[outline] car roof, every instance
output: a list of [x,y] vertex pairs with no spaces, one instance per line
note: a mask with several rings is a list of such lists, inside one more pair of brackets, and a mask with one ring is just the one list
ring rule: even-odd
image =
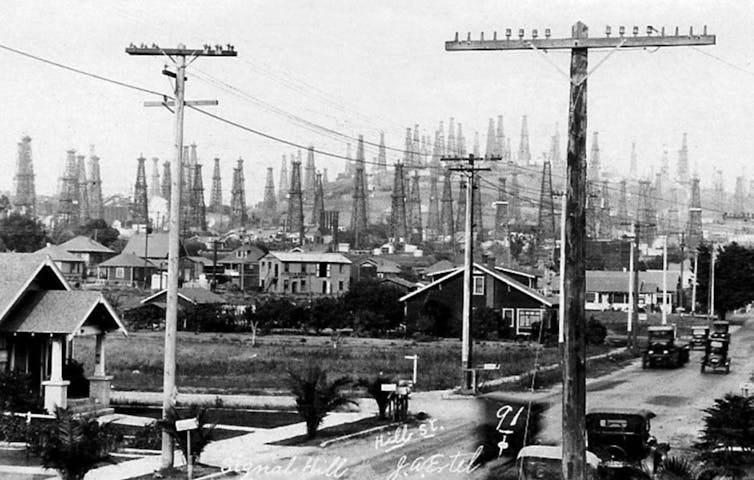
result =
[[725,320],[715,320],[717,321],[712,321],[713,325],[729,325],[730,323],[729,321]]
[[674,325],[654,325],[652,326],[648,326],[648,330],[653,331],[670,331],[674,329]]
[[709,329],[709,326],[707,325],[696,325],[691,327],[693,329],[691,330],[698,329]]
[[653,417],[657,416],[651,411],[647,409],[626,408],[612,407],[606,408],[598,408],[590,409],[587,413],[587,415],[636,415],[641,416],[647,419],[655,418]]
[[[527,458],[542,458],[559,460],[562,459],[562,446],[533,445],[522,447],[517,456],[518,459]],[[587,463],[591,466],[595,468],[599,467],[600,462],[599,458],[594,453],[587,451],[586,456]]]

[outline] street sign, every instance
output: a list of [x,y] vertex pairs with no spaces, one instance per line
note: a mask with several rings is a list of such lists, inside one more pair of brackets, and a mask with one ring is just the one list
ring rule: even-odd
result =
[[188,418],[190,419],[177,420],[175,423],[175,427],[177,432],[198,429],[198,418]]
[[483,370],[497,370],[500,368],[500,364],[490,363],[486,363],[484,364],[483,365]]

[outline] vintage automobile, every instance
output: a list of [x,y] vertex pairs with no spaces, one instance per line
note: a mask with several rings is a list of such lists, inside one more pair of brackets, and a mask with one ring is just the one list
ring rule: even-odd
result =
[[[560,479],[562,470],[562,448],[559,446],[531,445],[522,448],[517,455],[517,463],[519,475],[517,480],[531,480]],[[600,460],[596,455],[590,452],[586,452],[587,470],[587,479],[591,480],[602,478],[597,474],[600,467]]]
[[614,472],[644,472],[652,476],[661,466],[670,447],[666,444],[659,444],[654,436],[650,432],[650,420],[655,416],[653,412],[643,409],[608,408],[592,410],[586,415],[587,445],[588,450],[595,453],[601,460],[603,468]]
[[692,334],[692,338],[690,344],[690,348],[693,350],[704,350],[706,345],[710,330],[709,326],[703,325],[691,326]]
[[678,367],[682,366],[688,362],[690,353],[690,344],[679,341],[676,337],[674,325],[656,325],[648,327],[648,342],[647,347],[642,356],[642,368],[652,368],[660,365]]
[[715,337],[711,336],[707,341],[703,358],[702,358],[700,370],[704,374],[707,367],[715,371],[719,369],[724,369],[726,374],[730,372],[730,359],[728,355],[729,340],[725,336]]
[[728,342],[730,342],[729,321],[719,320],[712,323],[712,330],[709,336],[711,338],[720,338],[724,339]]

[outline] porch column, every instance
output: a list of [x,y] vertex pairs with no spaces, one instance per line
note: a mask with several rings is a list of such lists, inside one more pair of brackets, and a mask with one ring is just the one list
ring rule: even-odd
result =
[[95,400],[96,403],[108,408],[110,401],[110,396],[111,384],[113,377],[106,374],[105,361],[105,332],[96,335],[95,350],[95,362],[94,375],[88,377],[89,383],[89,397]]
[[50,379],[41,383],[44,389],[44,407],[50,413],[54,413],[56,407],[67,408],[67,389],[70,382],[62,379],[63,355],[63,344],[64,338],[60,336],[56,336],[51,339],[51,356],[50,360],[51,366],[50,375]]

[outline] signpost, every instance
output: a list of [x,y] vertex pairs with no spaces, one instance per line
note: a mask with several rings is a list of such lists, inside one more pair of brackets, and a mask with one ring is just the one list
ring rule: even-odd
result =
[[413,384],[417,384],[417,372],[418,354],[413,354],[415,355],[408,355],[404,356],[404,358],[409,360],[413,360]]
[[188,480],[192,480],[193,474],[193,464],[191,454],[191,430],[195,430],[199,428],[198,422],[198,418],[194,417],[189,419],[177,420],[175,423],[176,432],[186,431],[187,445],[187,468]]

